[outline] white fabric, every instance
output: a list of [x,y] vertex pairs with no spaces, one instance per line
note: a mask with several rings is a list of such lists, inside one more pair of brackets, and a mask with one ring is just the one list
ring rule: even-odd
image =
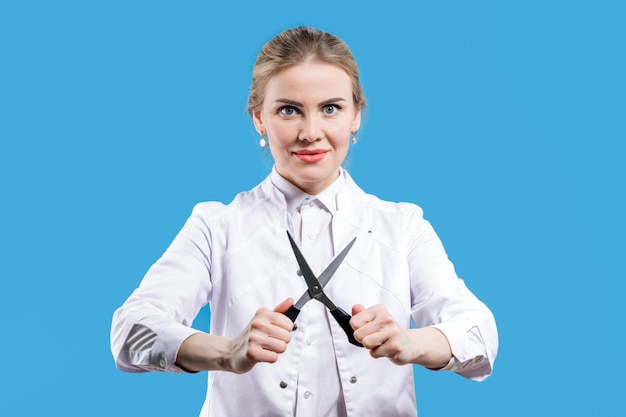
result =
[[[311,301],[302,309],[297,322],[306,321],[307,325],[299,327],[298,331],[303,331],[304,343],[298,368],[295,415],[299,417],[346,417],[345,405],[330,327],[329,320],[335,320],[327,314],[327,309],[320,303]],[[345,178],[341,176],[323,192],[315,196],[308,195],[284,179],[274,170],[271,177],[273,183],[285,197],[296,240],[310,267],[318,277],[335,256],[331,234],[331,219],[336,210],[336,197],[338,192],[345,184]],[[288,208],[296,206],[293,211]],[[293,299],[298,300],[298,294]]]
[[[163,256],[149,269],[140,286],[114,314],[110,345],[118,367],[129,372],[156,371],[182,372],[174,363],[180,343],[197,331],[189,327],[200,309],[209,302],[211,306],[211,333],[234,338],[242,331],[258,308],[274,306],[289,297],[298,298],[306,289],[284,231],[294,232],[293,205],[272,181],[270,177],[249,192],[241,193],[227,206],[214,202],[199,204]],[[457,276],[437,236],[417,205],[386,202],[364,193],[344,170],[345,185],[337,192],[329,231],[334,254],[356,236],[355,245],[325,289],[331,299],[349,313],[353,304],[383,304],[401,326],[409,329],[411,318],[417,327],[434,326],[441,330],[449,340],[454,357],[446,368],[471,379],[482,380],[490,374],[496,356],[498,340],[494,319],[488,308],[471,293]],[[324,323],[314,311],[303,311],[297,322],[301,330],[295,330],[287,350],[275,364],[258,364],[248,373],[241,375],[224,372],[210,372],[206,399],[201,416],[293,416],[307,389],[298,387],[301,372],[325,372],[315,368],[321,363],[330,367],[326,351],[307,349],[307,331],[322,331]],[[328,322],[347,416],[416,416],[412,366],[396,366],[386,359],[372,359],[367,350],[349,344],[343,331],[332,318]],[[315,273],[328,262],[327,254],[316,261]],[[312,301],[304,309],[320,308],[322,304]]]

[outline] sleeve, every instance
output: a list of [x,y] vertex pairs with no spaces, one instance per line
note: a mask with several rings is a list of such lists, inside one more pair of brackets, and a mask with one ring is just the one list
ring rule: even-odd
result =
[[190,217],[164,254],[148,271],[139,286],[113,315],[111,331],[111,348],[117,367],[123,371],[132,372],[158,371],[179,373],[184,371],[175,364],[178,350],[183,341],[193,334],[199,332],[190,327],[199,310],[210,301],[212,288],[211,277],[211,240],[210,231],[206,221],[207,212],[224,207],[219,203],[202,203],[195,207]]
[[472,380],[480,381],[491,375],[498,348],[498,336],[495,320],[490,310],[466,286],[463,280],[457,277],[454,267],[450,261],[440,240],[429,222],[424,219],[420,208],[414,205],[408,218],[407,228],[409,232],[408,251],[409,270],[411,279],[412,318],[418,328],[431,326],[441,331],[448,338],[454,358],[442,370],[450,370]]

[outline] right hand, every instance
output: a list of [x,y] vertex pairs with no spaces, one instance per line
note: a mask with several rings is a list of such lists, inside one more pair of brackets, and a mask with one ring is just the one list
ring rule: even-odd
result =
[[262,362],[275,363],[278,359],[278,355],[284,353],[291,338],[291,332],[294,323],[282,313],[288,310],[294,303],[293,299],[289,298],[271,310],[264,308],[259,309],[247,326],[238,337],[231,340],[230,347],[230,353],[226,360],[226,369],[236,373],[245,373],[252,369],[256,363]]

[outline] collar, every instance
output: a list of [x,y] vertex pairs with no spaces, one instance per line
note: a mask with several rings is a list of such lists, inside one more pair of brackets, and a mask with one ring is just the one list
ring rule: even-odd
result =
[[341,189],[343,189],[347,181],[347,172],[341,167],[340,174],[336,180],[329,186],[317,195],[310,195],[300,189],[291,183],[279,174],[274,166],[270,175],[270,181],[278,193],[282,195],[286,204],[286,209],[288,213],[292,213],[304,203],[310,202],[316,200],[320,203],[334,216],[338,208],[337,198]]

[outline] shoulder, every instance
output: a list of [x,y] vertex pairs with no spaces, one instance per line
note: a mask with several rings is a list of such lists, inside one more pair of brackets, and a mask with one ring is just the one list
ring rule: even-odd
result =
[[225,210],[227,206],[221,202],[215,201],[209,201],[205,202],[201,202],[195,205],[192,211],[192,215],[196,215],[207,218],[217,216]]
[[218,201],[211,201],[201,202],[195,205],[192,211],[192,216],[197,216],[211,222],[218,221],[223,218],[233,215],[239,214],[255,210],[262,203],[267,200],[266,193],[263,188],[263,182],[252,189],[248,191],[241,192],[235,196],[231,202],[226,204]]
[[422,208],[416,204],[408,202],[400,202],[384,200],[375,195],[365,192],[350,179],[341,196],[338,213],[341,213],[341,219],[358,229],[365,229],[382,244],[401,252],[407,247],[408,243],[423,233],[424,229],[428,227],[428,222],[424,220]]
[[361,202],[362,205],[371,209],[381,212],[381,214],[397,215],[412,216],[416,215],[420,217],[423,215],[423,211],[421,207],[414,203],[408,202],[400,202],[385,200],[381,199],[375,195],[364,193]]
[[347,185],[347,200],[353,204],[350,204],[355,210],[369,212],[373,215],[395,218],[415,219],[419,219],[423,218],[423,211],[421,207],[415,203],[384,200],[373,194],[368,193],[364,191],[349,177]]

